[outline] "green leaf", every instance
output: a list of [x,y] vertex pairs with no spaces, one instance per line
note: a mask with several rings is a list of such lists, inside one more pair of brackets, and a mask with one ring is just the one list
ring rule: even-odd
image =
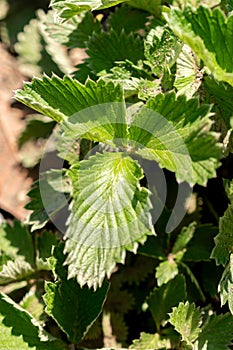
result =
[[229,205],[229,206],[225,213],[224,212],[224,216],[220,218],[219,223],[219,233],[215,238],[215,246],[210,257],[215,258],[217,265],[221,264],[224,265],[228,262],[229,256],[232,251],[233,243],[233,229],[232,225],[233,221],[233,205]]
[[42,79],[36,78],[31,82],[24,84],[24,90],[17,90],[15,96],[16,99],[39,112],[48,116],[56,121],[61,121],[85,108],[103,103],[112,102],[121,102],[123,98],[123,93],[120,86],[115,86],[112,82],[107,83],[102,81],[96,83],[90,80],[84,85],[75,80],[70,77],[66,76],[62,79],[54,75],[50,78],[45,75]]
[[136,65],[132,62],[127,59],[126,61],[121,61],[117,62],[115,66],[111,68],[109,73],[100,76],[102,80],[108,81],[112,81],[121,84],[124,90],[124,95],[125,99],[129,97],[138,93],[138,98],[142,100],[147,100],[150,96],[155,97],[155,92],[159,89],[160,79],[156,79],[152,81],[146,79],[151,79],[151,75],[144,69],[140,62]]
[[164,337],[163,337],[157,333],[153,334],[150,334],[142,332],[140,335],[140,339],[138,339],[134,340],[132,346],[131,344],[130,349],[149,350],[158,349],[156,350],[163,349],[170,349],[172,346],[172,342],[168,339]]
[[179,273],[177,264],[171,255],[168,259],[162,262],[157,266],[156,271],[156,275],[158,286],[160,286],[165,283],[166,283],[171,280]]
[[122,28],[124,28],[125,33],[129,34],[133,32],[137,32],[140,29],[144,29],[145,25],[148,20],[148,16],[149,14],[143,11],[133,8],[129,6],[122,6],[116,8],[115,12],[111,13],[109,19],[109,27],[120,34],[122,32]]
[[123,87],[124,91],[124,95],[126,99],[127,98],[131,96],[136,94],[140,84],[141,80],[133,76],[133,74],[128,70],[125,67],[117,66],[110,69],[110,73],[106,74],[101,77],[104,81],[113,81],[119,84]]
[[7,261],[7,262],[3,267],[0,273],[0,285],[9,284],[7,283],[18,281],[25,279],[27,279],[35,273],[35,269],[26,261],[22,259],[18,258],[13,261],[11,260]]
[[138,154],[144,158],[157,161],[161,167],[169,170],[175,172],[178,182],[186,181],[191,184],[195,183],[206,185],[208,179],[216,176],[216,169],[219,164],[219,160],[221,156],[221,145],[217,143],[218,135],[210,131],[212,124],[210,117],[210,107],[206,105],[199,106],[197,99],[186,100],[185,96],[180,96],[176,98],[175,94],[172,92],[165,94],[160,94],[148,101],[145,108],[141,108],[134,116],[129,131],[132,149]]
[[97,80],[97,76],[94,74],[89,66],[89,64],[88,60],[83,60],[83,62],[82,63],[77,65],[76,67],[77,69],[74,73],[74,78],[79,81],[79,82],[84,84],[88,78],[93,80],[95,81]]
[[144,245],[140,246],[138,251],[139,253],[149,257],[158,258],[161,260],[166,258],[164,243],[164,237],[162,237],[159,235],[155,236],[157,237],[153,236],[149,237],[148,238]]
[[231,314],[233,314],[233,297],[232,293],[233,287],[233,254],[231,254],[230,257],[230,261],[228,265],[226,267],[219,283],[218,290],[220,294],[221,304],[222,306],[228,302],[228,304]]
[[0,341],[2,349],[19,350],[26,350],[30,349],[35,350],[63,350],[68,349],[67,345],[66,345],[61,341],[52,337],[47,333],[43,329],[38,322],[32,315],[17,304],[5,294],[1,293],[0,296]]
[[40,138],[45,138],[49,136],[50,136],[55,125],[55,121],[48,121],[46,117],[39,115],[33,115],[26,120],[26,125],[18,140],[18,144],[19,148],[21,148],[23,144],[31,140],[36,140]]
[[76,16],[69,20],[64,23],[54,22],[46,23],[47,27],[46,29],[51,37],[56,41],[64,45],[69,48],[86,48],[86,43],[93,32],[99,33],[101,30],[101,26],[99,21],[95,19],[92,13],[87,12],[82,16]]
[[204,295],[198,279],[197,279],[192,271],[188,265],[182,261],[179,261],[179,268],[181,272],[185,275],[187,283],[187,294],[191,296],[191,297],[195,296],[195,299],[202,300],[204,303],[205,299],[205,295]]
[[93,73],[97,74],[103,72],[108,72],[114,66],[116,61],[123,61],[127,59],[135,64],[140,60],[144,58],[144,53],[143,42],[141,38],[137,35],[133,33],[128,34],[123,30],[119,33],[113,30],[108,33],[103,31],[100,33],[94,33],[89,39],[87,43],[87,53],[89,58],[85,60]]
[[147,0],[131,0],[128,4],[128,5],[141,9],[141,10],[145,10],[157,16],[159,16],[161,11],[161,0],[153,0],[155,1]]
[[57,245],[58,241],[58,239],[54,233],[50,231],[42,231],[40,234],[35,236],[36,254],[36,259],[37,269],[40,270],[51,270],[51,266],[49,260],[52,254],[52,251],[53,247]]
[[150,312],[151,312],[158,331],[159,330],[162,322],[168,320],[168,314],[174,306],[178,305],[178,303],[186,298],[186,287],[185,280],[183,275],[178,275],[167,283],[158,288],[155,288],[148,298],[147,301],[149,308]]
[[101,285],[105,275],[110,276],[117,262],[123,263],[127,250],[136,252],[139,243],[144,243],[147,235],[155,234],[151,220],[151,215],[149,211],[151,207],[148,190],[140,186],[139,181],[143,176],[142,170],[137,162],[122,153],[106,153],[102,154],[97,154],[81,162],[79,167],[73,167],[72,172],[72,179],[74,191],[71,207],[72,212],[68,220],[69,226],[66,235],[67,239],[65,247],[65,253],[69,253],[66,263],[69,265],[69,278],[76,276],[78,281],[81,286],[87,284],[96,288]]
[[31,230],[34,231],[38,229],[43,228],[49,220],[55,220],[56,216],[62,208],[63,208],[68,204],[69,196],[71,189],[69,185],[69,179],[67,175],[64,171],[56,170],[53,170],[42,173],[39,180],[34,183],[34,187],[29,191],[28,195],[31,200],[25,207],[27,209],[33,211],[27,219],[27,224],[32,225]]
[[83,11],[89,10],[93,10],[102,9],[117,5],[118,4],[126,1],[128,0],[86,0],[82,1],[72,0],[51,0],[50,5],[51,6],[57,11],[59,16],[64,19],[68,19],[78,14]]
[[185,304],[183,302],[179,303],[178,307],[173,308],[169,321],[175,328],[177,332],[181,334],[182,338],[183,342],[184,341],[189,345],[191,345],[198,337],[201,330],[200,326],[201,318],[201,313],[200,308],[196,308],[194,303],[190,304],[187,301]]
[[2,251],[13,260],[18,259],[23,260],[28,263],[32,265],[34,264],[34,250],[31,236],[29,232],[27,227],[23,224],[17,221],[14,221],[13,225],[3,222],[0,228],[0,246]]
[[223,179],[224,188],[228,198],[231,204],[233,204],[233,181],[231,181],[227,179]]
[[62,46],[49,36],[46,30],[46,24],[44,22],[52,21],[52,16],[50,11],[47,15],[41,9],[36,12],[36,18],[31,19],[29,23],[24,28],[23,32],[18,34],[18,41],[15,46],[15,49],[18,55],[18,59],[22,71],[28,76],[35,76],[41,75],[41,73],[51,74],[52,72],[60,76],[64,74],[72,73],[72,65],[67,53]]
[[2,285],[24,279],[28,279],[31,275],[35,273],[35,269],[34,250],[33,244],[31,236],[28,231],[27,227],[15,220],[12,226],[7,223],[3,222],[0,228],[0,240],[2,260],[1,264],[0,281],[0,285]]
[[24,297],[20,302],[20,306],[24,309],[28,311],[36,320],[41,321],[43,320],[44,306],[44,305],[42,302],[42,300],[40,300],[39,293],[30,290]]
[[219,350],[225,350],[229,349],[232,344],[233,334],[233,316],[227,313],[223,315],[214,315],[210,316],[210,319],[202,329],[201,333],[199,334],[198,341],[198,349]]
[[103,142],[113,146],[119,145],[121,147],[127,137],[126,113],[125,106],[123,103],[110,102],[112,103],[106,103],[91,107],[81,111],[68,119],[61,124],[61,136],[59,141],[58,139],[58,147],[63,149],[63,139],[68,141],[66,142],[70,144],[63,153],[63,157],[66,150],[67,155],[63,158],[67,159],[70,150],[73,152],[72,146],[75,142],[74,141],[82,138],[96,142]]
[[187,98],[191,98],[197,91],[201,85],[201,81],[203,74],[200,72],[198,59],[194,53],[186,43],[182,48],[182,49],[176,62],[176,73],[175,78],[174,85],[178,91],[177,95],[184,94]]
[[163,26],[158,26],[154,29],[151,29],[148,34],[144,42],[145,54],[146,61],[145,59],[144,63],[150,67],[153,73],[158,76],[161,76],[164,67],[168,68],[172,67],[176,60],[178,56],[182,46],[181,42],[178,39],[170,29]]
[[[220,121],[224,121],[227,130],[224,130],[222,126],[221,129],[226,135],[226,131],[230,128],[230,118],[232,117],[233,113],[232,114],[233,106],[233,99],[232,101],[233,88],[232,86],[224,82],[219,82],[209,76],[205,76],[204,81],[204,87],[209,96],[209,100],[212,104],[214,101],[214,110],[220,120]],[[207,100],[208,102],[208,97]]]
[[214,247],[214,238],[218,231],[218,229],[211,225],[207,224],[205,225],[201,225],[196,227],[194,232],[193,237],[189,242],[183,256],[183,260],[186,261],[209,261],[210,259],[211,253]]
[[176,255],[182,252],[182,253],[186,251],[186,247],[190,240],[192,239],[197,225],[196,222],[192,222],[188,227],[183,227],[181,231],[176,240],[172,249],[172,254]]
[[69,339],[72,343],[79,343],[97,318],[101,312],[103,304],[105,301],[110,284],[105,281],[102,287],[94,291],[86,286],[82,288],[79,285],[76,280],[72,279],[67,280],[66,272],[62,264],[65,258],[61,253],[61,249],[55,247],[54,256],[57,260],[56,267],[56,272],[60,278],[56,283],[46,282],[45,287],[46,294],[43,296],[46,306],[45,312],[54,319],[60,327],[67,335]]
[[216,8],[211,10],[206,7],[200,6],[195,12],[191,7],[187,7],[182,11],[173,7],[169,12],[163,14],[170,27],[179,38],[191,48],[210,70],[214,77],[218,80],[227,82],[233,86],[233,64],[232,59],[233,43],[232,39],[233,23],[233,15],[226,18],[223,12]]

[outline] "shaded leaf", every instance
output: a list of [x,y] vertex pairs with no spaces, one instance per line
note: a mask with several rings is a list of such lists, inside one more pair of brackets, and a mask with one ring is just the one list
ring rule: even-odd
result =
[[72,343],[79,343],[92,325],[100,313],[110,285],[105,281],[102,287],[95,291],[86,287],[81,288],[77,281],[73,279],[67,280],[66,271],[62,265],[65,257],[62,254],[60,248],[55,248],[54,252],[54,256],[57,261],[55,269],[58,279],[55,283],[50,282],[46,282],[45,287],[46,294],[43,296],[46,306],[45,312],[54,319],[60,327],[67,335],[69,339]]
[[215,118],[216,120],[216,126],[223,134],[225,136],[230,127],[230,118],[232,117],[233,103],[232,97],[233,91],[233,87],[225,82],[217,82],[214,78],[209,76],[205,76],[204,81],[204,86],[206,93],[206,100],[214,104],[213,109],[216,114]]
[[47,333],[43,329],[38,322],[32,315],[17,304],[5,294],[1,293],[0,296],[0,340],[2,349],[21,350],[33,349],[44,350],[44,349],[51,350],[63,350],[68,349],[67,345],[61,341],[52,337]]
[[204,349],[213,350],[225,350],[229,349],[232,344],[233,334],[233,316],[228,313],[221,315],[212,315],[209,321],[204,325],[200,334],[198,338],[198,344],[197,349],[200,350]]
[[127,59],[135,64],[140,60],[144,58],[144,54],[143,43],[142,39],[137,35],[133,33],[127,34],[123,29],[120,34],[112,29],[109,33],[103,31],[100,33],[94,33],[89,39],[87,43],[88,50],[87,51],[89,58],[85,60],[93,73],[97,74],[102,72],[109,72],[110,68],[114,67],[115,63],[118,61],[123,61]]
[[164,259],[166,258],[166,255],[164,251],[164,242],[163,238],[159,235],[158,234],[155,238],[154,236],[148,238],[144,245],[140,246],[138,252],[146,256],[155,258]]
[[54,73],[61,76],[61,75],[71,73],[73,67],[67,53],[62,46],[49,36],[46,30],[46,26],[44,22],[52,21],[51,11],[46,14],[41,9],[36,12],[37,18],[30,19],[30,22],[25,26],[23,31],[18,34],[18,40],[15,46],[15,49],[18,55],[18,60],[20,64],[22,72],[28,76],[40,75],[43,73],[49,74]]
[[34,115],[27,119],[25,128],[22,133],[21,133],[19,138],[18,141],[19,148],[21,148],[23,144],[24,144],[30,140],[36,140],[40,138],[45,138],[49,136],[52,132],[53,129],[55,125],[55,121],[49,121],[44,117],[40,115]]
[[179,265],[180,271],[185,274],[186,279],[187,283],[187,294],[191,296],[195,295],[195,299],[202,300],[204,303],[205,299],[205,295],[204,295],[198,279],[196,277],[189,266],[185,263],[183,261],[179,261]]
[[186,287],[185,280],[183,275],[178,275],[167,283],[158,288],[155,288],[151,293],[147,300],[149,307],[150,312],[151,312],[158,331],[159,330],[162,322],[168,320],[168,314],[174,306],[178,305],[179,301],[185,300],[186,294]]
[[50,231],[45,231],[43,230],[40,234],[36,235],[35,239],[36,253],[36,259],[37,269],[40,270],[51,270],[51,267],[49,259],[51,256],[53,247],[57,245],[58,244],[58,240],[57,235]]
[[[62,152],[65,159],[66,159],[71,150],[73,154],[73,145],[81,138],[96,142],[103,142],[113,146],[122,146],[124,143],[127,136],[126,112],[124,103],[111,102],[97,105],[97,106],[90,107],[77,113],[69,118],[61,124],[61,136],[58,140],[58,148],[64,148],[63,143],[63,139],[71,144]],[[67,153],[67,155],[63,154]]]
[[196,227],[193,237],[188,244],[187,247],[186,251],[184,252],[183,259],[185,261],[209,261],[211,256],[211,253],[214,247],[214,238],[218,231],[219,230],[215,227],[211,225],[205,224],[207,225],[201,225]]
[[131,6],[138,8],[142,10],[145,10],[157,16],[161,15],[160,14],[161,8],[161,0],[156,0],[152,1],[148,0],[133,0],[128,3]]
[[111,13],[109,17],[109,27],[113,29],[116,32],[121,33],[123,28],[124,28],[125,33],[129,34],[133,32],[137,32],[140,29],[144,28],[145,25],[148,18],[147,18],[149,14],[145,12],[129,6],[122,6],[116,8],[115,12]]
[[54,22],[46,23],[47,27],[46,29],[51,37],[55,39],[58,42],[64,45],[69,48],[86,48],[86,43],[93,32],[98,33],[101,31],[101,26],[98,20],[96,20],[91,12],[87,12],[82,16],[76,16],[69,20],[64,23]]
[[71,190],[69,183],[69,179],[67,175],[64,171],[56,170],[53,170],[42,173],[39,180],[35,182],[33,187],[28,194],[31,200],[26,206],[26,209],[34,211],[27,217],[27,224],[32,225],[31,230],[34,231],[38,229],[43,228],[49,220],[54,220],[58,212],[68,204],[69,194]]
[[0,246],[2,251],[13,260],[17,258],[23,260],[32,265],[34,264],[34,250],[31,236],[27,228],[24,224],[14,220],[14,224],[12,226],[4,221],[0,227]]

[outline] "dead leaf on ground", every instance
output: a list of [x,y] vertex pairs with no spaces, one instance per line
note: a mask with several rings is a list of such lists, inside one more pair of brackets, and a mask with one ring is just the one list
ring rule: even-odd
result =
[[0,129],[0,208],[12,214],[12,215],[20,220],[24,220],[29,213],[23,208],[27,200],[27,192],[29,191],[32,181],[28,174],[27,170],[20,165],[20,161],[17,144],[18,137],[24,127],[23,115],[26,113],[22,110],[11,107],[13,91],[14,90],[21,87],[24,78],[17,68],[16,60],[4,49],[3,45],[0,45]]

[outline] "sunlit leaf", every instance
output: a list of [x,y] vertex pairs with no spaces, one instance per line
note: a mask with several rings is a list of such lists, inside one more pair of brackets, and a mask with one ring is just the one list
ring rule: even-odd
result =
[[139,181],[143,177],[142,170],[138,163],[122,153],[109,153],[97,154],[81,162],[79,168],[73,168],[72,173],[72,178],[74,193],[71,209],[72,212],[69,218],[69,226],[66,235],[67,239],[65,249],[65,251],[68,255],[66,262],[69,266],[69,277],[76,277],[80,285],[87,284],[96,288],[101,285],[105,275],[110,276],[117,262],[124,262],[126,250],[137,251],[138,243],[146,241],[146,235],[150,235],[154,233],[153,227],[151,222],[149,193],[148,190],[140,186]]
[[175,8],[163,13],[170,27],[179,38],[185,43],[190,46],[199,58],[203,60],[204,64],[206,65],[217,80],[228,82],[229,84],[233,86],[233,64],[232,59],[233,43],[232,39],[233,25],[233,17],[232,15],[227,18],[222,11],[217,8],[210,10],[209,8],[201,6],[194,10],[190,7],[186,6],[183,11]]
[[195,307],[194,303],[190,305],[188,301],[184,304],[183,302],[179,303],[178,307],[173,308],[172,312],[170,316],[169,322],[175,327],[176,331],[180,333],[182,337],[182,339],[190,345],[191,344],[197,339],[199,334],[201,330],[200,326],[201,318],[201,313],[200,309]]

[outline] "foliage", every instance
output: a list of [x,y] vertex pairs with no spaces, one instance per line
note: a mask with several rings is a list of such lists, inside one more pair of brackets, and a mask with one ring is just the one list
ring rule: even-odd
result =
[[[29,201],[25,207],[30,211],[26,222],[2,223],[0,229],[1,256],[0,263],[0,282],[1,286],[0,309],[1,326],[0,341],[3,346],[42,349],[130,348],[135,349],[230,349],[232,344],[233,308],[232,288],[233,284],[233,255],[232,150],[233,26],[232,1],[210,2],[188,1],[74,0],[51,0],[50,9],[37,11],[18,35],[14,48],[29,77],[37,75],[15,92],[15,99],[43,115],[31,116],[19,140],[19,147],[31,140],[48,140],[41,161],[38,177],[28,195]],[[86,57],[75,67],[70,64],[70,52],[77,49],[85,50]],[[52,153],[57,165],[49,169],[47,158]],[[7,22],[8,16],[6,11],[3,21]]]

